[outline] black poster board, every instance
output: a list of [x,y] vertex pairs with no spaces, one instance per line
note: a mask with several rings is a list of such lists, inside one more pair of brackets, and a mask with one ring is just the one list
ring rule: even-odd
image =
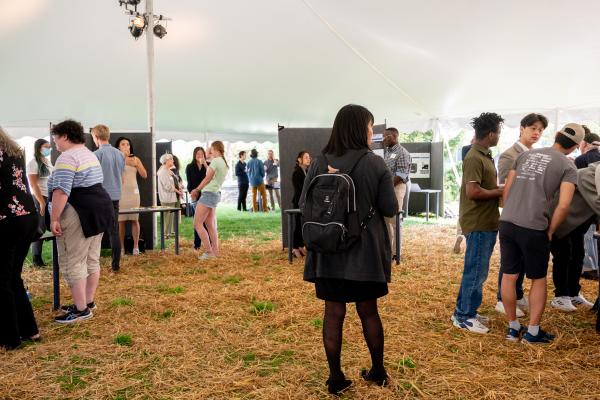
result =
[[[152,179],[152,140],[149,132],[129,132],[125,133],[119,132],[111,132],[110,138],[109,142],[114,146],[119,137],[125,137],[129,139],[132,145],[135,154],[140,160],[144,166],[148,174],[148,178],[142,179],[138,174],[137,179],[140,194],[140,206],[152,206],[152,193],[157,189]],[[154,234],[152,220],[153,214],[144,214],[139,216],[140,226],[140,237],[144,239],[146,248],[150,249],[154,248]],[[93,152],[97,149],[93,141],[91,134],[85,133],[85,146]],[[52,141],[52,153],[51,158],[53,165],[60,153],[56,149]],[[110,248],[106,235],[103,239],[103,248]]]
[[[332,128],[284,128],[279,131],[278,138],[280,166],[281,198],[283,210],[292,208],[292,200],[294,192],[291,178],[296,162],[296,157],[300,151],[308,151],[313,159],[319,154],[326,145],[329,140]],[[287,245],[287,218],[283,218],[282,212],[282,242],[285,248]],[[385,131],[386,124],[373,126],[374,135],[381,134]]]

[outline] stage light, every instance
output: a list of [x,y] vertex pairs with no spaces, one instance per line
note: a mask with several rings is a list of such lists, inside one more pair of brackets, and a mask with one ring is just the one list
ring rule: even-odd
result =
[[133,17],[132,24],[136,27],[142,29],[145,27],[146,23],[146,22],[143,16],[142,16],[139,15],[134,18]]
[[153,29],[153,31],[154,35],[161,39],[167,34],[166,28],[159,24],[156,24]]
[[136,39],[138,39],[143,33],[146,23],[144,17],[140,16],[136,16],[131,22],[131,24],[129,28],[131,35]]

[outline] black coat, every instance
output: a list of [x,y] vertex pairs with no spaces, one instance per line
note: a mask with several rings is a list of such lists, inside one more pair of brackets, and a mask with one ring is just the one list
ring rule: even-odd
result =
[[[398,211],[398,203],[394,190],[392,176],[383,159],[370,151],[359,161],[352,174],[356,190],[356,201],[361,221],[367,213],[371,205],[375,208],[376,212],[368,224],[359,241],[346,252],[334,254],[322,254],[309,251],[306,259],[304,273],[304,280],[313,281],[317,278],[333,278],[357,281],[384,282],[391,282],[391,254],[390,241],[385,223],[384,217],[394,217]],[[341,157],[327,155],[329,165],[346,173],[350,167],[366,150],[350,150]],[[320,160],[316,160],[312,164],[306,177],[301,199],[302,204],[308,186],[312,179],[319,173],[325,172],[319,170]]]
[[189,192],[198,187],[203,180],[206,176],[206,169],[203,165],[200,169],[195,161],[187,165],[186,168],[187,188]]
[[292,177],[292,183],[294,190],[294,194],[292,200],[292,205],[294,209],[299,207],[300,198],[303,188],[304,183],[306,176],[305,172],[300,166],[296,165],[293,172]]

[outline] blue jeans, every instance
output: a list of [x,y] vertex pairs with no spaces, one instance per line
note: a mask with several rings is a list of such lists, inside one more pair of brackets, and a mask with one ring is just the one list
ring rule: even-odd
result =
[[474,318],[482,301],[482,296],[483,284],[487,279],[489,268],[489,263],[496,241],[497,235],[497,231],[475,231],[465,235],[466,239],[466,250],[465,254],[463,275],[460,288],[457,299],[456,305],[455,316],[460,319],[465,319]]
[[[517,300],[521,300],[523,298],[524,294],[523,284],[525,276],[525,272],[521,272],[518,277],[516,283],[516,288]],[[500,270],[498,276],[498,283],[497,300],[501,302],[501,283],[503,274]]]

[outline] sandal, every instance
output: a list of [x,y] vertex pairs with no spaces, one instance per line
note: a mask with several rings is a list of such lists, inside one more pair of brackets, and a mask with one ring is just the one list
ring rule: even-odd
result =
[[365,381],[372,382],[379,386],[386,387],[389,381],[389,378],[386,372],[380,373],[375,373],[371,370],[372,371],[367,371],[366,369],[362,369],[360,375]]
[[352,384],[352,381],[344,378],[340,380],[337,380],[327,379],[326,383],[328,390],[329,394],[339,395],[344,391],[349,388]]

